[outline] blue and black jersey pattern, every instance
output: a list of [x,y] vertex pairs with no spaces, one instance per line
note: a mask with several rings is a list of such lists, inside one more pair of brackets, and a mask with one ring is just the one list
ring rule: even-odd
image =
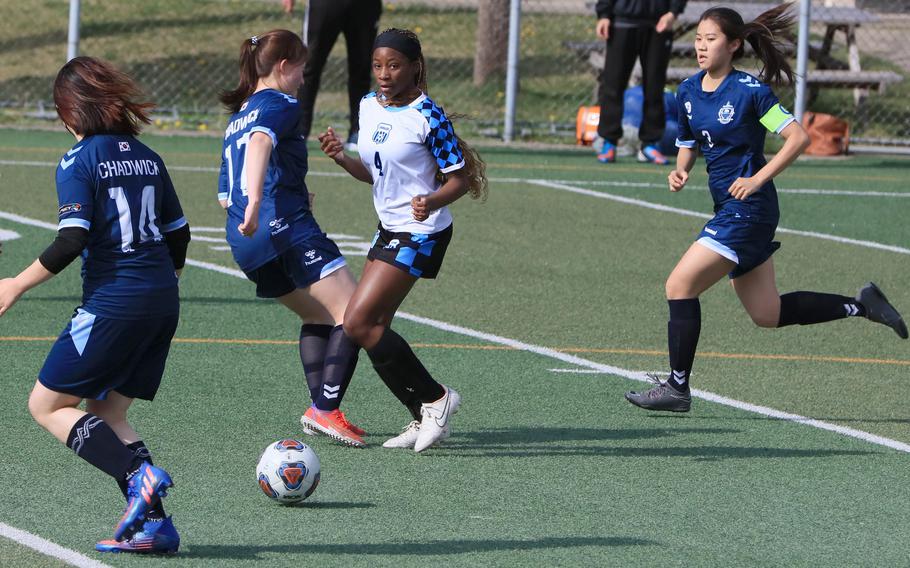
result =
[[442,109],[434,103],[431,99],[427,98],[420,105],[420,112],[428,121],[430,128],[430,132],[426,139],[426,145],[435,158],[439,168],[444,174],[452,171],[464,161],[464,157],[458,145],[458,140],[452,124]]

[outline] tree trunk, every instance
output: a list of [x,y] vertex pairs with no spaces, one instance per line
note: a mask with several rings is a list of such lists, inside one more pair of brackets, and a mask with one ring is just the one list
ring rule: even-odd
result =
[[478,14],[476,44],[473,78],[474,86],[480,86],[486,82],[490,75],[496,72],[504,72],[507,64],[507,57],[510,1],[506,0],[478,0]]

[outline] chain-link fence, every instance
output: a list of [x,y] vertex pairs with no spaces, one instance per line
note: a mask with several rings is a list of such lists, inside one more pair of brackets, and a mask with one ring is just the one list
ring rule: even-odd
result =
[[[109,59],[135,76],[160,108],[157,117],[160,128],[221,129],[224,117],[217,103],[217,93],[235,84],[238,47],[243,38],[277,27],[302,31],[305,0],[299,0],[294,14],[285,14],[278,0],[82,0],[80,53]],[[809,110],[837,115],[850,121],[852,139],[883,144],[910,145],[910,48],[904,39],[910,35],[910,2],[903,0],[830,0],[814,4],[810,47]],[[401,0],[384,3],[379,27],[407,27],[420,34],[428,61],[430,92],[448,111],[465,116],[459,121],[459,130],[496,137],[502,136],[505,96],[505,77],[509,0]],[[595,19],[592,0],[524,0],[522,4],[516,136],[524,139],[573,141],[577,107],[596,103],[597,75],[603,64],[603,44],[594,37]],[[68,0],[0,0],[0,118],[4,122],[26,122],[52,118],[51,87],[54,75],[66,58]],[[340,38],[326,65],[316,108],[315,124],[344,124],[347,112],[345,45]],[[679,21],[670,72],[670,87],[694,68],[693,27],[701,10],[713,3],[692,1]],[[773,5],[732,2],[748,16]],[[780,88],[783,101],[793,101],[793,88]]]

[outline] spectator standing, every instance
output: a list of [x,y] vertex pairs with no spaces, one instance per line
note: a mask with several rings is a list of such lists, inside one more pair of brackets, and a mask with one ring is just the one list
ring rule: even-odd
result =
[[613,163],[616,157],[616,146],[622,134],[623,97],[636,60],[640,59],[642,68],[643,114],[639,134],[641,145],[638,154],[638,161],[663,165],[669,162],[657,147],[663,135],[665,120],[663,93],[671,50],[673,25],[679,14],[685,10],[686,0],[598,0],[595,8],[597,16],[596,33],[607,45],[604,69],[602,73],[599,98],[600,116],[598,135],[604,142],[595,144],[598,153],[597,158],[601,163]]
[[[358,116],[360,101],[370,88],[372,47],[378,31],[378,23],[382,9],[382,0],[309,0],[306,4],[303,28],[303,36],[309,52],[309,57],[303,71],[304,81],[297,93],[301,108],[299,131],[304,137],[308,137],[312,126],[314,107],[324,66],[340,32],[344,34],[347,52],[349,109],[350,127],[345,146],[347,150],[355,150],[358,136]],[[282,0],[285,12],[293,12],[294,0]]]

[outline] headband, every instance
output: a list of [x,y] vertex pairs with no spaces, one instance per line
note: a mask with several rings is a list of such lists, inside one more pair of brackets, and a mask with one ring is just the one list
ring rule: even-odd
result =
[[393,49],[403,54],[411,61],[417,60],[421,54],[421,47],[419,41],[394,30],[387,30],[378,35],[375,40],[373,46],[373,50],[385,47]]

